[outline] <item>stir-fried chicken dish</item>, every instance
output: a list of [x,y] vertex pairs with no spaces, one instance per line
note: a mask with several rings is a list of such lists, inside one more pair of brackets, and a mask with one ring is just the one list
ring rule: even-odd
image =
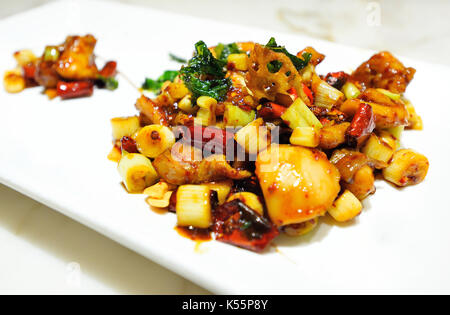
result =
[[[346,222],[362,214],[364,199],[375,193],[375,179],[383,179],[398,187],[418,184],[425,179],[429,165],[427,158],[418,152],[401,146],[401,136],[405,129],[422,129],[422,121],[409,100],[403,96],[416,71],[406,67],[388,51],[375,54],[352,73],[340,72],[318,74],[315,69],[326,57],[310,46],[293,55],[271,38],[266,45],[250,42],[240,42],[209,47],[202,41],[196,42],[193,57],[183,62],[181,69],[165,71],[158,79],[146,79],[142,88],[156,93],[152,98],[143,95],[134,103],[139,115],[112,119],[114,146],[108,158],[118,163],[118,171],[128,192],[145,194],[147,203],[154,209],[176,213],[177,226],[193,235],[209,235],[217,240],[261,253],[281,233],[300,237],[316,228],[323,216],[328,215],[338,222]],[[58,75],[78,80],[75,69],[60,65],[60,60],[55,69]],[[97,72],[81,57],[80,66],[84,75],[91,76]],[[62,52],[59,59],[65,60],[66,53]]]

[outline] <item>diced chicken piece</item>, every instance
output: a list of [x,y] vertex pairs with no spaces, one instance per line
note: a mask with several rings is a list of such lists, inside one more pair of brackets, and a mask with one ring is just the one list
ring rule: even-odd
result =
[[407,68],[397,59],[390,53],[385,51],[374,55],[367,61],[362,64],[355,70],[351,76],[351,79],[360,83],[367,88],[382,88],[395,93],[401,93],[405,92],[407,86],[414,76],[416,70],[412,67]]

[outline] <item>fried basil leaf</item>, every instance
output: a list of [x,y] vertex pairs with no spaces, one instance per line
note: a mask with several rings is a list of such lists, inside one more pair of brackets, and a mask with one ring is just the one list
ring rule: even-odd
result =
[[187,60],[178,56],[175,55],[171,53],[169,53],[169,55],[170,59],[174,61],[179,63],[186,64],[187,62]]
[[203,96],[209,96],[218,100],[222,100],[225,96],[231,84],[230,80],[225,78],[226,72],[224,68],[227,62],[215,58],[202,40],[195,44],[195,52],[194,57],[189,60],[187,66],[181,68],[180,72],[182,80],[193,95],[194,99]]
[[216,55],[219,60],[226,62],[229,55],[232,54],[236,54],[241,53],[236,43],[232,43],[228,44],[219,43],[215,48],[214,50]]
[[162,85],[165,81],[169,81],[173,82],[179,73],[178,71],[172,70],[167,70],[159,77],[155,80],[150,78],[146,78],[145,81],[142,86],[143,89],[148,91],[157,92],[161,89]]
[[281,68],[283,64],[283,63],[277,60],[270,61],[272,62],[267,63],[267,67],[269,71],[269,72],[273,73],[277,73]]
[[286,55],[290,59],[297,70],[300,70],[307,66],[312,56],[311,53],[303,53],[302,58],[303,56],[303,59],[299,58],[296,56],[289,53],[284,46],[279,46],[276,42],[275,38],[273,36],[265,46],[267,48],[271,49],[272,51],[282,53]]

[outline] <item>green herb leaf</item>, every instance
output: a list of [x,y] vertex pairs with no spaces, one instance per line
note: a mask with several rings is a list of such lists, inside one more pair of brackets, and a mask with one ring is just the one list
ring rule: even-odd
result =
[[281,68],[283,64],[283,63],[277,60],[270,61],[272,62],[267,63],[267,67],[269,71],[269,72],[273,73],[277,73]]
[[146,78],[145,81],[142,86],[143,89],[148,90],[154,92],[158,92],[161,88],[163,83],[167,81],[169,81],[173,82],[176,77],[178,76],[179,72],[174,70],[167,70],[159,77],[155,80],[150,78]]
[[228,44],[219,43],[214,49],[217,56],[219,60],[226,62],[229,55],[232,54],[236,54],[241,53],[236,43],[232,43]]
[[200,41],[195,44],[195,54],[193,58],[188,61],[188,66],[182,69],[189,69],[189,71],[204,75],[209,75],[221,78],[225,76],[224,66],[226,66],[226,62],[216,59],[209,50],[206,45],[203,41]]
[[181,77],[187,87],[192,93],[194,98],[198,98],[200,96],[209,96],[214,98],[217,100],[222,100],[225,96],[231,84],[230,80],[225,78],[226,71],[224,69],[226,62],[215,58],[202,40],[195,44],[195,54],[193,58],[188,61],[188,65],[180,70]]
[[170,81],[173,82],[175,78],[179,75],[179,71],[173,70],[167,70],[158,78],[158,82],[159,81],[163,83],[166,81]]
[[187,60],[183,58],[177,56],[171,53],[169,53],[169,55],[170,59],[176,62],[182,63],[185,64],[187,63]]
[[106,83],[105,85],[108,90],[114,90],[118,88],[118,81],[113,77],[109,77],[111,78],[107,78],[105,83]]
[[231,82],[227,79],[201,80],[193,75],[189,74],[184,77],[184,82],[186,86],[191,92],[195,98],[202,96],[208,96],[213,98],[217,100],[222,100],[226,94],[228,90]]
[[150,78],[146,78],[142,86],[143,89],[146,90],[155,92],[159,91],[162,85],[162,83],[157,80],[154,80]]
[[299,58],[296,56],[291,54],[286,50],[284,46],[279,46],[276,42],[275,38],[273,36],[265,46],[267,48],[271,49],[272,51],[282,53],[286,55],[292,62],[295,67],[298,71],[302,69],[307,66],[312,56],[311,53],[303,53],[302,58],[303,56],[303,59]]

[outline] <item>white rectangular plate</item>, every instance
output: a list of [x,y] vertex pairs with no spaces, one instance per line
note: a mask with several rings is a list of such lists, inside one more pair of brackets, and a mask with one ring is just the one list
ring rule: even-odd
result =
[[[257,254],[217,242],[206,242],[196,248],[195,243],[178,235],[174,230],[175,216],[171,214],[159,215],[149,210],[142,195],[127,194],[122,188],[115,164],[105,159],[111,147],[110,118],[135,113],[134,103],[139,93],[121,77],[119,89],[113,92],[96,90],[92,98],[64,101],[57,100],[49,101],[36,87],[14,96],[0,90],[0,182],[5,184],[59,211],[216,293],[375,293],[379,292],[426,293],[450,292],[450,213],[446,180],[450,177],[448,144],[450,108],[447,100],[449,68],[405,59],[404,63],[417,69],[416,77],[409,87],[407,94],[424,120],[424,132],[405,131],[403,146],[414,148],[428,156],[431,164],[427,180],[420,185],[399,190],[381,181],[376,182],[377,193],[366,200],[364,213],[353,223],[338,226],[324,221],[312,235],[301,238],[280,237],[276,242],[278,250],[273,248],[264,254]],[[270,32],[117,4],[89,1],[74,1],[53,3],[0,22],[0,71],[14,66],[12,52],[22,48],[31,48],[38,52],[47,44],[62,42],[67,34],[93,33],[98,39],[97,53],[104,58],[118,60],[119,68],[138,86],[146,76],[157,77],[164,69],[175,69],[180,66],[168,60],[169,51],[185,57],[190,56],[195,42],[201,39],[211,45],[221,42],[245,41],[250,40],[264,43],[273,35],[293,52],[312,45],[328,56],[318,70],[323,73],[354,68],[374,53],[304,37]]]

